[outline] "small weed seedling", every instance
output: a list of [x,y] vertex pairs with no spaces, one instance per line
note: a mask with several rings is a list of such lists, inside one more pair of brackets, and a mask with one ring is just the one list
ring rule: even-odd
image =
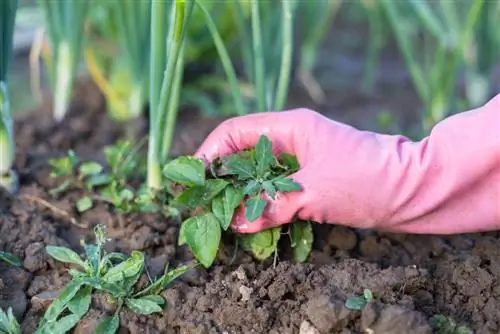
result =
[[21,328],[17,320],[13,314],[12,308],[10,306],[7,311],[6,313],[3,309],[0,309],[0,333],[5,334],[21,334]]
[[107,293],[111,302],[117,304],[116,313],[111,317],[106,317],[100,324],[95,333],[115,333],[119,326],[119,313],[124,306],[139,314],[147,315],[157,312],[161,312],[165,301],[160,294],[168,284],[188,270],[189,266],[181,266],[169,272],[167,265],[161,277],[142,290],[136,290],[135,286],[144,271],[144,254],[134,250],[128,258],[120,253],[106,253],[103,248],[106,241],[103,227],[99,224],[95,229],[96,244],[87,244],[82,241],[86,256],[85,261],[76,253],[68,248],[56,246],[47,246],[47,252],[55,259],[62,262],[77,265],[80,269],[70,268],[69,272],[72,278],[48,308],[38,327],[36,334],[66,333],[77,324],[90,308],[92,292],[96,290]]
[[0,260],[6,263],[14,266],[21,267],[22,265],[22,263],[20,259],[13,254],[8,252],[0,251]]
[[363,295],[361,296],[353,296],[348,298],[345,302],[345,306],[347,309],[354,310],[363,310],[366,305],[371,301],[374,299],[373,294],[370,289],[364,289]]
[[429,319],[430,324],[436,334],[473,334],[473,331],[465,325],[459,325],[455,323],[452,319],[443,315],[435,315]]
[[[135,147],[128,141],[121,141],[105,148],[106,166],[94,161],[81,161],[71,149],[64,158],[51,159],[49,162],[52,167],[51,177],[60,177],[65,179],[60,186],[50,191],[53,197],[72,189],[84,190],[87,194],[81,197],[76,203],[76,207],[79,212],[84,212],[93,207],[94,201],[99,200],[110,204],[120,211],[125,213],[136,212],[162,212],[168,214],[174,214],[166,204],[171,197],[168,192],[169,188],[166,184],[164,192],[153,192],[145,186],[137,190],[130,185],[133,177],[137,175],[137,171],[140,167],[137,151],[140,146]],[[97,196],[89,196],[88,192],[97,192]]]
[[[268,202],[261,197],[265,192],[272,200],[281,193],[301,190],[301,186],[288,176],[300,169],[297,159],[289,154],[283,154],[278,158],[273,155],[271,141],[265,136],[261,136],[256,146],[252,149],[217,159],[211,165],[208,172],[201,160],[188,156],[180,157],[168,163],[163,169],[165,177],[178,185],[180,189],[172,204],[192,211],[194,215],[183,222],[180,230],[179,245],[187,244],[197,259],[206,268],[211,266],[216,256],[221,238],[222,231],[227,231],[236,209],[244,202],[246,209],[245,217],[248,221],[253,222],[263,214]],[[257,233],[239,236],[244,249],[251,252],[255,257],[262,260],[267,258],[277,251],[277,245],[281,235],[282,226]],[[300,262],[305,261],[312,247],[313,235],[310,222],[297,222],[292,224],[288,234],[291,236],[295,259]]]

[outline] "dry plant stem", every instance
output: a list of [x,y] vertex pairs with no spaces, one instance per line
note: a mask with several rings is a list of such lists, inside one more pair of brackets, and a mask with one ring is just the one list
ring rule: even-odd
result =
[[83,229],[87,229],[90,227],[89,225],[80,223],[72,216],[66,211],[59,208],[53,205],[47,201],[37,196],[22,194],[21,197],[22,198],[29,201],[34,202],[50,210],[57,215],[62,216],[66,218],[74,225],[78,227]]

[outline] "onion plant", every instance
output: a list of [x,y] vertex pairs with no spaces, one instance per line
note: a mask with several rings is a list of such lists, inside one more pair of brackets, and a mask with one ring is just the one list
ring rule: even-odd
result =
[[[151,1],[144,1],[126,0],[122,1],[106,0],[90,10],[92,14],[91,26],[87,30],[97,34],[97,42],[90,37],[84,48],[85,61],[93,79],[105,96],[107,101],[110,114],[115,120],[125,121],[137,118],[141,115],[147,100],[150,38],[151,6]],[[117,43],[116,48],[103,53],[104,43]]]
[[[234,108],[237,114],[242,115],[251,112],[262,112],[274,110],[278,111],[284,109],[288,95],[292,64],[293,46],[293,34],[295,11],[297,5],[295,1],[284,0],[275,2],[264,2],[256,0],[246,1],[238,0],[230,2],[234,9],[240,41],[239,47],[243,64],[243,71],[247,80],[252,82],[254,91],[253,101],[246,103],[244,95],[239,84],[234,65],[230,57],[228,49],[223,40],[212,17],[202,1],[195,0],[196,4],[204,12],[207,25],[213,38],[224,70],[231,88],[231,93],[234,103]],[[250,10],[250,19],[245,13]]]
[[299,2],[298,9],[302,15],[300,25],[301,38],[299,68],[298,73],[299,79],[313,100],[318,103],[323,103],[325,98],[325,94],[320,86],[315,79],[313,73],[317,59],[317,53],[319,48],[330,28],[342,4],[342,0],[321,0],[313,2]]
[[44,13],[46,28],[50,42],[50,55],[44,54],[46,64],[54,92],[54,107],[53,116],[56,121],[61,121],[65,116],[69,108],[73,84],[81,51],[83,35],[84,22],[88,12],[90,0],[39,0],[39,3]]
[[149,91],[149,120],[150,124],[148,144],[147,184],[150,189],[162,189],[162,166],[168,156],[173,139],[178,108],[181,82],[182,83],[184,48],[187,26],[194,7],[193,0],[177,0],[172,2],[160,1],[152,1],[151,16],[150,52]]
[[[463,61],[463,55],[473,36],[474,31],[485,0],[459,1],[453,1],[441,0],[437,2],[431,2],[427,0],[412,0],[407,3],[396,2],[388,0],[382,0],[383,7],[396,38],[411,76],[416,91],[425,106],[422,124],[423,130],[427,132],[438,122],[451,112],[456,98],[456,89],[455,85],[458,71]],[[419,32],[416,26],[424,26],[425,45],[416,47],[416,37]],[[430,41],[434,41],[432,48],[428,47]],[[420,62],[417,56],[423,56]]]
[[18,3],[18,0],[2,0],[0,3],[0,186],[11,192],[17,191],[18,187],[18,180],[17,175],[13,168],[15,154],[15,150],[13,132],[13,123],[11,115],[7,78],[8,74],[9,65],[12,55],[14,26]]
[[500,30],[496,25],[496,21],[500,16],[500,1],[485,1],[481,11],[480,17],[474,33],[474,36],[465,55],[466,69],[465,86],[466,96],[470,107],[476,107],[484,103],[489,99],[493,89],[490,83],[494,70],[500,59]]

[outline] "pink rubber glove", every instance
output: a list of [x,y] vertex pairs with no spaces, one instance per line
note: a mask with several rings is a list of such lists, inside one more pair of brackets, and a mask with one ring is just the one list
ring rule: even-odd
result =
[[396,232],[431,234],[456,234],[500,229],[500,94],[483,107],[449,117],[435,126],[429,137],[415,143],[402,136],[393,136],[358,130],[347,125],[332,121],[315,112],[304,109],[279,112],[268,112],[233,118],[224,122],[210,134],[195,155],[210,161],[217,157],[237,152],[255,145],[260,135],[264,134],[272,140],[276,152],[287,152],[297,155],[302,170],[291,176],[304,187],[302,191],[282,194],[274,201],[268,198],[269,204],[261,219],[251,223],[244,219],[244,206],[238,211],[231,226],[240,233],[252,233],[289,222],[295,217],[320,223],[333,223],[359,228],[373,228]]

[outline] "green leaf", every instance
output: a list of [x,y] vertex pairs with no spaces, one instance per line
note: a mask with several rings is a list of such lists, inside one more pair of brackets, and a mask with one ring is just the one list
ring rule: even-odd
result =
[[300,191],[301,189],[301,185],[295,182],[292,178],[288,178],[284,176],[280,176],[274,179],[273,178],[273,183],[276,188],[279,192],[287,192]]
[[73,278],[63,289],[57,299],[52,302],[47,309],[42,320],[42,324],[46,322],[48,323],[56,321],[59,316],[65,309],[70,300],[77,294],[80,289],[82,285],[82,281],[78,279]]
[[11,265],[20,267],[23,263],[22,262],[18,257],[13,254],[8,252],[0,251],[0,260],[1,260]]
[[174,201],[179,204],[187,207],[193,209],[198,207],[202,207],[213,201],[211,200],[227,187],[230,183],[221,179],[216,179],[214,180],[207,180],[204,186],[197,186],[186,190],[179,195]]
[[186,156],[182,156],[166,164],[163,170],[165,177],[179,184],[190,186],[203,186],[205,183],[205,166],[203,162],[199,159],[192,157]]
[[133,250],[129,258],[115,266],[110,268],[103,278],[106,283],[116,283],[130,277],[135,277],[138,273],[142,273],[144,266],[144,254],[141,252]]
[[134,295],[136,298],[141,296],[148,295],[158,295],[166,286],[192,268],[192,266],[182,265],[168,272],[169,267],[167,263],[164,269],[163,275],[153,283],[145,288]]
[[242,190],[231,185],[227,186],[224,191],[224,192],[213,199],[212,204],[212,211],[213,213],[219,221],[223,230],[226,231],[230,224],[232,220],[235,210],[240,204],[244,198],[244,195]]
[[257,165],[256,170],[258,176],[263,177],[275,160],[275,158],[272,152],[272,144],[270,140],[265,136],[261,135],[255,147],[255,152]]
[[241,155],[232,155],[222,159],[223,163],[223,170],[222,175],[236,175],[239,180],[246,180],[253,179],[255,175],[256,171],[256,167],[254,161],[248,158],[245,158]]
[[80,165],[79,170],[80,174],[83,176],[87,176],[96,175],[102,172],[103,171],[103,167],[98,163],[94,162],[85,162]]
[[86,185],[87,185],[89,189],[91,189],[95,187],[102,186],[109,184],[113,179],[114,178],[110,175],[106,174],[96,174],[98,175],[93,175],[89,177],[86,181]]
[[242,247],[247,251],[251,252],[253,256],[260,260],[266,259],[274,253],[277,249],[278,242],[281,236],[281,227],[277,227],[275,228],[268,229],[257,233],[241,235],[240,239],[242,242]]
[[142,297],[141,298],[141,299],[148,300],[155,303],[156,304],[160,306],[161,306],[165,304],[165,300],[162,296],[155,294],[151,295],[146,295]]
[[11,334],[19,334],[21,333],[21,329],[19,324],[13,313],[12,307],[9,307],[7,311],[8,312],[6,312],[1,309],[0,310],[0,333]]
[[92,286],[83,286],[73,298],[69,301],[67,306],[70,311],[74,314],[78,315],[82,317],[87,313],[90,307],[91,302],[91,298]]
[[300,166],[296,157],[292,155],[287,153],[283,153],[280,158],[281,162],[290,172],[294,173],[298,171],[300,167]]
[[153,313],[160,313],[163,311],[162,309],[158,304],[151,300],[146,298],[127,298],[125,304],[126,302],[126,306],[134,312],[138,314],[147,315],[149,315]]
[[59,319],[59,320],[44,327],[44,333],[57,334],[64,334],[68,333],[71,329],[77,325],[81,318],[81,316],[77,314],[70,314]]
[[263,188],[271,199],[275,200],[276,198],[276,189],[272,181],[264,181],[262,184]]
[[374,298],[372,291],[369,289],[364,289],[364,291],[363,295],[366,301],[368,302],[373,300]]
[[261,184],[258,181],[254,180],[250,180],[252,181],[248,182],[244,189],[244,194],[246,195],[253,196],[257,194],[261,189],[262,188]]
[[106,316],[99,324],[94,331],[94,334],[114,334],[118,331],[120,323],[120,321],[119,317],[116,313],[114,316],[110,317],[111,316]]
[[91,272],[95,275],[98,271],[99,267],[101,253],[101,249],[96,245],[83,243],[83,246],[86,254],[87,260],[90,265]]
[[54,197],[65,192],[71,188],[72,182],[68,180],[65,180],[64,182],[55,188],[49,190],[49,194]]
[[267,205],[267,202],[258,195],[257,196],[250,199],[246,201],[245,205],[246,209],[245,218],[250,222],[252,222],[259,218],[263,213]]
[[72,250],[65,247],[55,246],[48,245],[50,246],[46,246],[47,253],[52,257],[57,260],[61,262],[70,263],[78,265],[85,269],[87,267],[85,263],[80,257],[77,253]]
[[312,249],[313,241],[313,232],[311,224],[308,222],[304,222],[298,221],[291,224],[291,228],[292,250],[295,261],[300,262],[306,261]]
[[206,268],[211,266],[217,254],[218,249],[221,237],[221,231],[220,224],[216,217],[212,213],[208,212],[188,219],[183,223],[183,229],[181,229],[183,239],[189,246],[197,260]]
[[92,208],[93,204],[92,200],[90,197],[86,196],[79,199],[76,204],[77,209],[80,213],[86,211],[91,208]]
[[364,297],[354,296],[347,298],[347,300],[345,302],[345,307],[351,310],[361,310],[366,306],[367,302]]

